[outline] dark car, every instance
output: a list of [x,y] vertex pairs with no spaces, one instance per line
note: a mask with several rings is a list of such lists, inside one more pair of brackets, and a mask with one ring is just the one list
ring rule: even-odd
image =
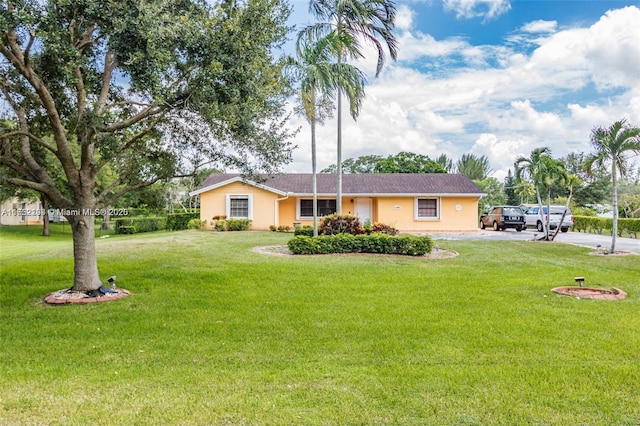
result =
[[517,206],[495,206],[490,209],[489,212],[481,216],[480,221],[480,225],[481,229],[485,229],[487,227],[493,227],[495,231],[503,230],[507,228],[511,228],[515,229],[519,232],[526,228],[525,213]]

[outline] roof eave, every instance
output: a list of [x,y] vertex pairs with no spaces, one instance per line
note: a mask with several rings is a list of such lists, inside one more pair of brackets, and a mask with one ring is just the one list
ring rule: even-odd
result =
[[241,176],[237,176],[230,179],[225,180],[212,185],[207,186],[191,192],[188,194],[191,196],[197,195],[234,183],[239,182],[250,185],[263,190],[277,194],[281,196],[285,196],[289,194],[284,191],[279,190],[247,179],[243,179]]

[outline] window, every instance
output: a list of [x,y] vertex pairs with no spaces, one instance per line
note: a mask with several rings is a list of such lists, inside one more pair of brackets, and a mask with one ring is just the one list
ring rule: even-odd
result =
[[435,219],[439,218],[439,200],[436,198],[417,198],[415,205],[415,218],[419,220],[420,219]]
[[248,219],[252,219],[252,197],[249,195],[227,195],[227,204],[226,209],[227,217],[231,218]]
[[[335,213],[336,211],[336,199],[317,199],[318,212],[318,216],[323,216]],[[300,209],[299,213],[299,217],[313,217],[313,199],[300,199],[300,203],[299,205]]]

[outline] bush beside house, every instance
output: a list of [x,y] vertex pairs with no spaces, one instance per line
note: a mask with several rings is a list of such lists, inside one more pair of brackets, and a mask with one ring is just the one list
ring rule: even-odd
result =
[[396,236],[397,230],[391,226],[378,223],[362,226],[356,216],[332,214],[324,217],[319,225],[319,236],[313,237],[313,228],[308,226],[296,228],[294,238],[288,242],[289,250],[294,254],[362,253],[397,254],[402,255],[421,256],[432,251],[433,245],[432,239],[427,236]]

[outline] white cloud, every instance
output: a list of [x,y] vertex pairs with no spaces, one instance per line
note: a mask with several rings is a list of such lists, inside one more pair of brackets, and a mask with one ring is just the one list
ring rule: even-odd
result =
[[528,156],[531,150],[529,148],[531,142],[524,138],[500,139],[494,134],[480,134],[472,147],[472,151],[475,155],[482,156],[486,156],[493,170],[492,176],[500,180],[504,179],[507,175],[509,169],[513,170],[515,159],[521,156]]
[[558,23],[555,21],[536,20],[528,23],[521,27],[520,31],[527,33],[552,33],[556,31]]
[[469,19],[478,17],[482,17],[486,20],[495,18],[509,11],[511,7],[509,0],[444,0],[444,4],[445,10],[449,10],[455,12],[458,19]]
[[[504,177],[519,155],[528,156],[535,147],[549,146],[556,158],[572,152],[590,152],[589,135],[593,126],[607,126],[625,116],[632,124],[640,125],[640,23],[640,9],[636,7],[610,11],[591,26],[559,29],[554,21],[533,21],[517,30],[522,43],[518,45],[474,46],[462,37],[436,41],[431,35],[415,30],[413,12],[403,4],[401,10],[400,56],[397,63],[388,63],[380,77],[375,80],[375,51],[369,47],[367,59],[357,64],[370,75],[361,115],[355,123],[345,111],[343,118],[343,158],[374,154],[389,155],[405,150],[435,157],[444,152],[455,161],[465,152],[486,155],[498,178]],[[318,129],[318,163],[320,169],[335,163],[336,141],[335,118]],[[304,125],[295,142],[301,147],[294,154],[294,161],[286,170],[293,172],[310,172],[310,141],[308,124],[297,118],[291,125]],[[453,56],[465,66],[448,67],[448,62]],[[537,46],[532,52],[519,48],[532,43]],[[421,62],[431,64],[425,72],[419,68]]]
[[398,31],[408,31],[413,28],[414,16],[414,11],[406,5],[400,5],[397,9],[395,23],[395,29]]

